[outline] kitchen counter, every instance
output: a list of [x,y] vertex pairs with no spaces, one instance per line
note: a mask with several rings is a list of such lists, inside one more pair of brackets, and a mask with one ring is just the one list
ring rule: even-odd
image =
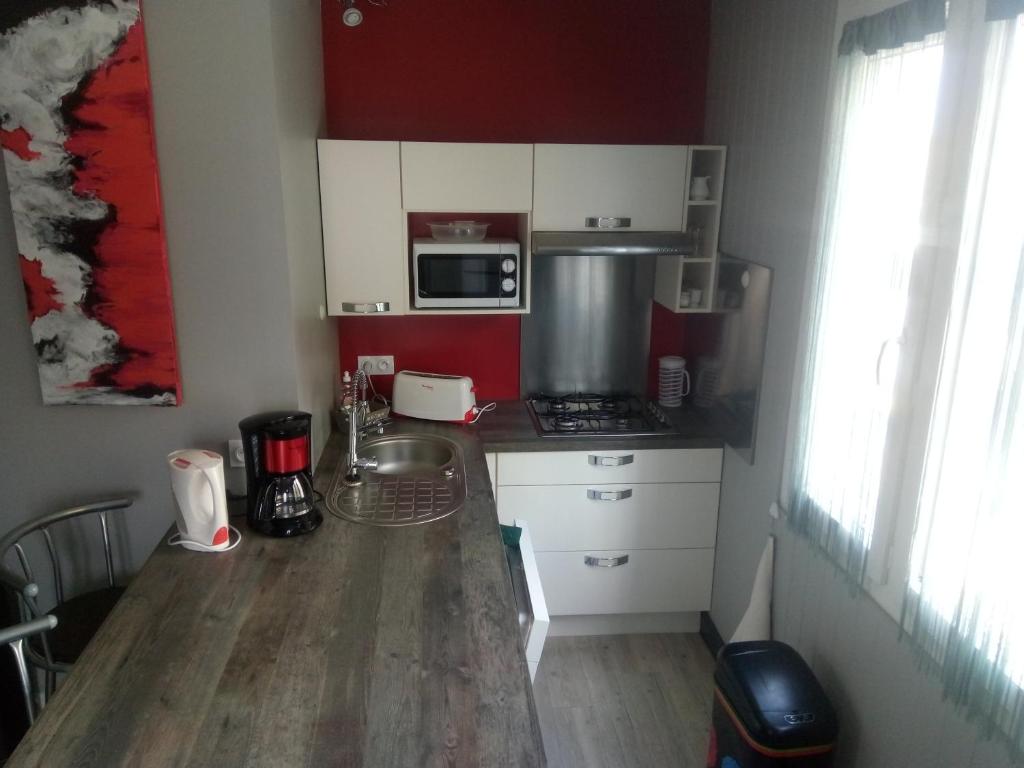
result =
[[689,407],[662,409],[680,434],[670,435],[619,437],[601,437],[569,434],[556,437],[542,437],[538,435],[525,403],[517,400],[497,401],[495,410],[484,414],[478,423],[469,428],[476,433],[487,452],[557,451],[604,450],[633,450],[667,448],[723,448],[723,440],[703,419],[698,412]]
[[[543,747],[483,453],[471,429],[399,419],[387,432],[431,432],[459,442],[466,463],[467,499],[464,508],[447,519],[419,526],[387,529],[349,523],[327,514],[318,532],[293,539],[269,539],[243,528],[244,539],[234,551],[215,555],[159,545],[20,746],[7,767],[38,766],[180,765],[357,766],[543,766]],[[334,434],[318,467],[316,487],[323,492],[343,451],[341,435]]]

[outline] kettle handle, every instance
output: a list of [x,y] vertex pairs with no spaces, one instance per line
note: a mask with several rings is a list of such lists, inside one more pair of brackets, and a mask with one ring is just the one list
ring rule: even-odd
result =
[[217,485],[214,480],[213,474],[213,470],[208,468],[199,467],[202,476],[209,486],[212,501],[212,505],[210,511],[209,519],[215,518],[217,513],[218,500]]

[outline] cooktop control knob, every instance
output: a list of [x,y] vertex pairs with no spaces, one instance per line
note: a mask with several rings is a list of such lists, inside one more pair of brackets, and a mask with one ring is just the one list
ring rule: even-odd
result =
[[509,294],[513,293],[516,287],[516,281],[511,278],[504,278],[501,284],[501,288],[503,292]]
[[515,272],[516,266],[515,259],[507,258],[502,261],[501,265],[501,269],[503,273],[508,274]]

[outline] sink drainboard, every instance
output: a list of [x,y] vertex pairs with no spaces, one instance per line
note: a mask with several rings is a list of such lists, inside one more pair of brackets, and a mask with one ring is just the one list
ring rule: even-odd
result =
[[325,499],[325,505],[330,513],[340,518],[359,523],[381,526],[399,526],[420,524],[443,518],[458,510],[462,505],[461,483],[426,477],[384,475],[371,472],[364,473],[365,483],[353,487],[343,484],[345,466],[340,466],[334,477]]

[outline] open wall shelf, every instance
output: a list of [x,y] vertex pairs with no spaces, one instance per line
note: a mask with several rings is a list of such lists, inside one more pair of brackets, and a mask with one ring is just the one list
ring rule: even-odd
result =
[[[690,235],[696,251],[690,256],[660,256],[657,263],[655,300],[671,311],[678,313],[696,313],[712,311],[718,256],[719,233],[725,174],[726,146],[690,146],[688,150],[686,181],[686,198],[683,211],[682,230]],[[693,199],[694,179],[707,176],[708,195],[707,199]]]

